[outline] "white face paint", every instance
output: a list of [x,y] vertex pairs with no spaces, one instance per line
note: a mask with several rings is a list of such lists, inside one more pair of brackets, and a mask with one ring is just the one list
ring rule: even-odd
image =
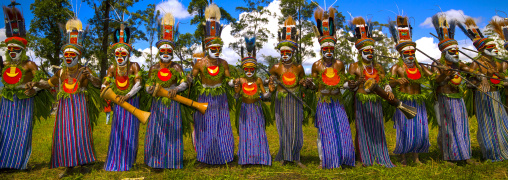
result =
[[369,62],[373,60],[373,56],[374,48],[373,50],[372,46],[368,46],[361,50],[362,52],[362,59]]
[[412,66],[416,59],[415,56],[415,48],[411,46],[408,46],[403,49],[401,53],[402,57],[402,59],[406,65],[410,65]]
[[24,48],[23,47],[19,45],[14,43],[11,43],[7,45],[8,50],[7,50],[9,55],[12,60],[12,61],[16,61],[20,60],[21,56],[21,52],[22,53]]
[[208,54],[212,59],[216,59],[220,57],[222,51],[222,47],[220,46],[212,46],[208,48]]
[[293,50],[289,48],[284,48],[284,47],[280,50],[282,61],[285,64],[291,64],[292,62],[292,58]]
[[495,43],[494,45],[490,47],[488,46],[484,51],[484,53],[488,56],[492,57],[496,57],[498,55],[498,51],[496,45],[495,47]]
[[65,48],[64,54],[65,62],[67,67],[73,67],[78,64],[80,57],[79,53],[74,49],[70,48],[66,49]]
[[248,78],[249,76],[249,78],[253,76],[254,76],[255,72],[256,71],[251,71],[253,72],[247,72],[245,73]]
[[171,61],[173,58],[173,49],[170,45],[166,44],[159,46],[159,56],[162,62],[166,63]]
[[445,60],[451,62],[455,63],[459,62],[459,60],[458,47],[454,47],[452,48],[451,48],[447,50],[446,49],[445,56]]
[[115,49],[115,59],[117,63],[117,65],[122,66],[126,65],[128,61],[128,59],[130,55],[129,51],[123,47],[118,47],[120,48]]
[[333,58],[334,50],[334,46],[325,46],[321,48],[322,52],[324,58],[327,59]]

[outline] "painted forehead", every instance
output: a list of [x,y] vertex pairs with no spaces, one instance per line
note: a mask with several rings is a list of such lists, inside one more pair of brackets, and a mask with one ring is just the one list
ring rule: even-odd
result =
[[117,48],[116,47],[115,52],[128,52],[128,50],[123,47],[118,47],[120,48]]
[[161,44],[160,49],[172,49],[172,47],[170,45],[166,44],[162,45]]
[[24,48],[22,46],[14,43],[10,43],[6,46],[11,47],[17,47]]

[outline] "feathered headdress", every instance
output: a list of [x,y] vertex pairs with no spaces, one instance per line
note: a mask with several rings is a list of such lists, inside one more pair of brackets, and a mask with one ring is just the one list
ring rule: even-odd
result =
[[499,35],[499,37],[505,41],[504,46],[504,48],[508,50],[508,18],[505,18],[501,20],[492,19],[490,22],[490,24],[495,32]]
[[281,50],[285,49],[290,50],[288,49],[295,50],[298,46],[296,42],[299,40],[297,39],[299,32],[296,28],[296,24],[292,17],[290,15],[285,21],[281,30],[278,31],[278,38],[279,42],[276,48],[277,49]]
[[164,44],[168,44],[172,47],[174,48],[175,46],[174,42],[178,35],[178,23],[175,28],[175,20],[174,16],[170,13],[166,13],[160,20],[158,27],[159,31],[158,33],[159,39],[159,40],[156,44],[157,48]]
[[88,27],[87,25],[86,30],[83,30],[82,22],[76,17],[73,18],[69,20],[68,20],[65,26],[60,24],[60,28],[63,33],[64,40],[64,44],[61,49],[62,53],[63,52],[67,49],[71,49],[75,52],[79,54],[82,54],[83,48],[82,44],[83,44],[84,37],[85,39],[88,31]]
[[316,26],[313,26],[314,30],[314,32],[319,40],[320,45],[323,46],[334,46],[336,42],[335,33],[334,19],[335,17],[336,9],[332,7],[329,8],[328,11],[324,11],[321,7],[319,7],[315,9],[314,15],[316,22]]
[[485,48],[487,44],[494,44],[493,39],[487,38],[484,37],[479,28],[476,24],[474,20],[474,19],[469,17],[468,19],[467,17],[464,23],[458,23],[459,28],[463,31],[465,35],[469,37],[473,42],[473,44],[478,51],[483,51]]
[[350,21],[349,25],[349,29],[353,31],[353,33],[352,31],[354,37],[349,39],[350,41],[355,42],[355,46],[358,50],[362,50],[369,47],[373,48],[375,41],[372,37],[373,24],[372,24],[370,20],[366,22],[363,17],[355,17]]
[[111,45],[112,49],[118,49],[116,48],[122,47],[126,48],[129,52],[132,50],[132,46],[130,43],[131,34],[130,33],[130,28],[125,26],[122,22],[120,25],[120,28],[116,29],[114,33],[114,43],[115,44]]
[[216,4],[212,3],[205,9],[206,26],[205,39],[205,47],[207,48],[213,45],[214,46],[221,46],[224,44],[223,43],[220,37],[223,27],[220,23],[221,15],[220,9]]
[[245,38],[247,53],[247,57],[242,57],[242,62],[241,60],[242,67],[254,67],[254,69],[257,65],[257,60],[255,56],[255,45],[256,37],[253,37],[249,39],[248,37],[243,37]]
[[439,41],[440,41],[438,45],[439,49],[443,52],[451,48],[458,48],[458,44],[456,40],[454,38],[455,33],[456,21],[452,19],[448,21],[443,13],[438,13],[432,17],[432,22],[434,27],[435,27]]
[[16,1],[12,1],[12,2],[8,7],[4,6],[3,5],[3,10],[5,19],[5,23],[6,35],[7,39],[4,41],[7,43],[14,43],[26,48],[27,42],[26,38],[25,40],[26,35],[25,22],[24,18],[20,10],[14,6],[21,4],[14,2]]
[[408,17],[398,16],[397,17],[396,21],[389,21],[389,29],[393,39],[396,44],[396,48],[398,52],[402,52],[403,50],[416,48],[416,43],[412,41],[412,28],[409,22]]

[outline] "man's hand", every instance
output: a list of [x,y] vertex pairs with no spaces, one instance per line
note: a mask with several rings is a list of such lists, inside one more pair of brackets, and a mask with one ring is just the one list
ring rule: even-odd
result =
[[25,95],[29,96],[30,97],[34,95],[35,95],[36,92],[35,89],[31,88],[32,89],[28,89],[24,91]]
[[186,79],[187,77],[187,82],[190,84],[192,84],[193,80],[193,76],[192,78],[191,73],[189,73],[188,75],[187,73]]
[[177,90],[175,89],[171,89],[168,91],[168,95],[170,99],[174,99],[172,98],[176,97],[177,93]]
[[349,80],[348,83],[348,87],[351,89],[356,89],[358,86],[357,82],[353,80]]
[[25,85],[25,90],[27,91],[32,89],[36,86],[37,82],[27,82]]
[[90,73],[86,68],[87,67],[82,67],[78,70],[81,72],[82,72],[83,77],[87,79],[88,79],[91,74]]
[[276,91],[275,90],[275,84],[276,78],[275,76],[271,76],[269,79],[268,87],[269,87],[270,92]]
[[390,101],[394,99],[394,94],[391,92],[387,92],[388,94],[388,98]]
[[116,98],[118,99],[118,104],[123,104],[123,102],[124,102],[130,97],[119,95],[118,94]]
[[485,92],[491,91],[490,90],[490,84],[489,80],[487,80],[486,78],[480,82],[479,90]]
[[401,78],[396,80],[399,85],[403,85],[409,83],[409,81],[404,77]]
[[149,86],[147,92],[147,93],[151,95],[151,93],[152,95],[155,89],[155,85],[151,86]]
[[236,79],[233,81],[234,87],[234,89],[236,89],[240,87],[240,79]]

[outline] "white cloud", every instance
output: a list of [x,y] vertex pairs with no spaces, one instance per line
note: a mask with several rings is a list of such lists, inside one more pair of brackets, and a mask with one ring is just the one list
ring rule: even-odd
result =
[[[140,66],[144,65],[148,65],[147,61],[146,61],[148,58],[149,53],[150,55],[150,48],[147,48],[143,49],[138,49],[138,51],[142,52],[142,55],[138,57],[139,56],[131,56],[130,59],[131,62],[137,62]],[[152,45],[152,50],[153,56],[157,56],[156,55],[158,51],[157,47],[153,46]],[[159,60],[153,60],[156,62]]]
[[[421,50],[427,54],[428,55],[435,59],[439,59],[441,56],[441,52],[438,47],[438,43],[439,43],[436,38],[430,37],[423,37],[415,41],[417,44],[417,48]],[[470,40],[469,39],[467,40],[458,40],[459,47],[461,51],[472,57],[474,57],[478,54],[473,52],[469,51],[463,49],[463,47],[471,49],[475,49],[475,48]],[[419,52],[416,53],[416,58],[417,58],[419,62],[424,63],[430,63],[429,64],[433,62],[431,59]],[[471,60],[463,55],[461,53],[459,56],[461,61],[466,62],[471,62]]]
[[191,15],[183,5],[182,3],[177,0],[167,0],[169,1],[164,1],[160,3],[156,6],[156,10],[155,12],[159,11],[161,15],[161,16],[165,13],[166,13],[170,12],[174,17],[178,19],[182,19],[190,17]]
[[[464,18],[470,17],[470,16],[463,14],[465,13],[461,10],[458,10],[453,9],[449,10],[444,12],[444,13],[446,16],[447,20],[454,19],[455,19],[462,22],[466,19]],[[432,17],[428,17],[418,26],[425,28],[432,28],[434,27],[432,23]],[[477,17],[479,18],[474,18],[477,24],[481,23],[482,19],[481,17]]]

